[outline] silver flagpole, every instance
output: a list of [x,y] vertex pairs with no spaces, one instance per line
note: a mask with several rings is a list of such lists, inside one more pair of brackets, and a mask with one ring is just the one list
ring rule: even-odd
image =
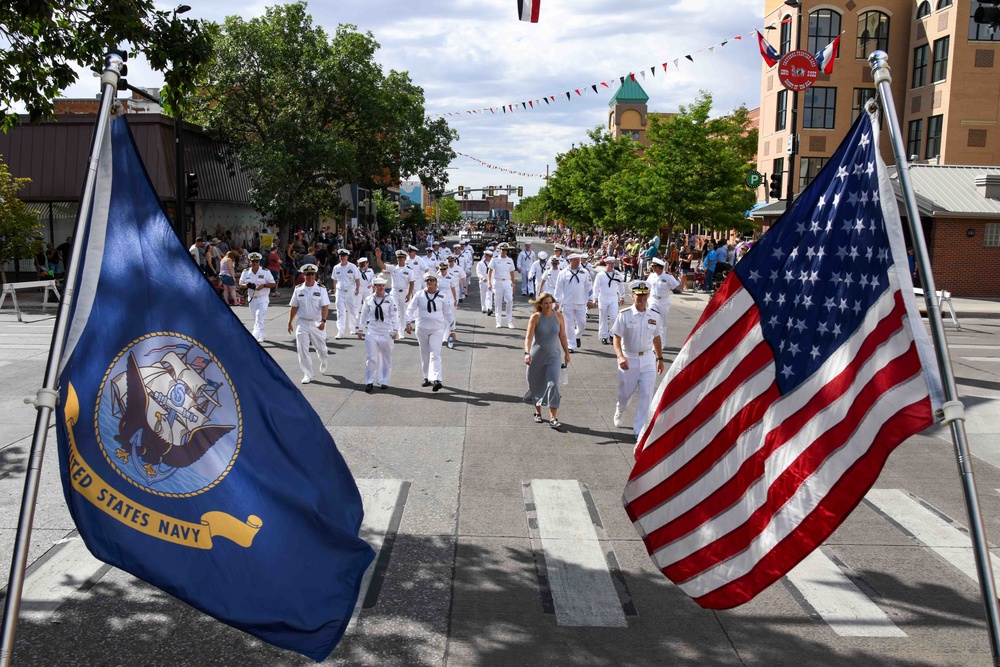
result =
[[123,54],[109,53],[106,57],[102,80],[102,97],[75,229],[72,253],[74,269],[68,273],[55,324],[43,385],[38,391],[34,400],[24,399],[28,403],[33,403],[38,411],[30,453],[7,589],[0,643],[0,667],[7,667],[11,664],[17,619],[20,607],[41,470],[50,418],[58,400],[59,365],[70,322],[70,310],[73,303],[83,260],[83,245],[88,231],[90,210],[96,183],[101,151],[119,81],[125,70]]
[[976,489],[965,426],[964,407],[959,398],[946,340],[942,318],[914,191],[911,183],[907,158],[890,87],[891,77],[887,52],[875,51],[869,57],[874,81],[879,91],[895,158],[918,268],[923,283],[926,306],[946,399],[941,411],[944,423],[950,424],[965,499],[979,582],[984,604],[994,666],[1000,666],[1000,613],[988,546]]

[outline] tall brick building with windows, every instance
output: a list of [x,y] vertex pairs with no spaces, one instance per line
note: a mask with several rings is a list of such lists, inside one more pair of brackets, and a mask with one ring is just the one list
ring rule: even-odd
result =
[[[798,95],[797,132],[799,139],[792,180],[792,193],[800,193],[824,166],[867,101],[876,95],[867,56],[876,49],[887,51],[893,78],[891,88],[908,155],[914,164],[960,166],[969,168],[947,171],[952,190],[928,187],[944,171],[927,170],[929,178],[916,186],[925,205],[921,213],[936,271],[965,257],[992,258],[1000,269],[1000,243],[994,243],[994,227],[1000,223],[1000,198],[993,187],[977,186],[977,180],[993,182],[1000,169],[1000,138],[1000,34],[973,20],[978,0],[879,0],[875,4],[861,1],[764,0],[765,37],[781,54],[798,47],[815,54],[843,32],[832,74],[820,73],[816,84]],[[771,68],[762,60],[760,131],[757,168],[762,174],[783,174],[783,193],[788,191],[789,156],[787,152],[792,123],[792,93],[781,86],[776,67]],[[979,271],[950,276],[942,285],[958,295],[1000,297],[1000,270],[985,277]],[[754,215],[770,223],[785,207],[780,202],[760,209]],[[895,161],[886,134],[881,141],[882,158],[891,166]],[[961,227],[961,235],[945,233],[943,224]],[[958,197],[958,192],[979,194],[979,201]],[[962,200],[962,210],[952,209]],[[762,187],[760,200],[768,196]]]

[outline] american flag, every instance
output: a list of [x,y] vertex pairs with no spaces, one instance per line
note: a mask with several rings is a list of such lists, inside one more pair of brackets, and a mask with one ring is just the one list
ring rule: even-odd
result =
[[874,484],[890,452],[905,439],[931,425],[943,394],[932,349],[914,298],[896,202],[877,147],[877,121],[862,113],[830,161],[775,225],[737,265],[709,305],[671,367],[654,400],[652,416],[640,434],[634,468],[625,489],[623,502],[655,565],[702,607],[723,609],[743,604],[789,571],[837,528]]

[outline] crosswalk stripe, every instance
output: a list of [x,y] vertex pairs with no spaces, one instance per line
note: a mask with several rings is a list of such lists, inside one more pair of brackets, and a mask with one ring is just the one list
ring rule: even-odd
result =
[[627,627],[621,601],[615,588],[604,552],[599,541],[578,480],[531,480],[530,487],[537,516],[538,530],[558,626]]
[[28,570],[23,589],[19,618],[36,622],[44,621],[52,617],[61,605],[73,594],[87,585],[91,585],[101,578],[111,567],[93,557],[77,533],[73,531],[70,538],[62,540],[34,563]]
[[393,479],[358,479],[356,482],[362,499],[364,514],[360,535],[376,552],[376,556],[364,575],[355,609],[348,627],[352,628],[357,624],[362,607],[372,607],[375,603],[382,584],[382,578],[387,568],[392,546],[398,529],[410,484],[408,481]]
[[829,557],[817,548],[786,575],[787,580],[798,590],[809,605],[818,613],[837,635],[848,637],[906,637],[905,633],[892,623],[883,611],[860,590]]
[[[919,501],[899,489],[872,489],[866,496],[866,501],[872,506],[899,525],[927,548],[941,557],[961,572],[978,584],[977,570],[970,536],[953,521],[947,520],[940,513],[931,510]],[[1000,563],[995,555],[991,554],[992,569],[996,572]]]

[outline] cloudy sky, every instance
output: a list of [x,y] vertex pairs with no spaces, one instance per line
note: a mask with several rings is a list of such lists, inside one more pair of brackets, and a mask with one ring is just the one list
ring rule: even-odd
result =
[[[412,80],[424,89],[427,113],[464,112],[447,120],[461,137],[453,148],[490,164],[536,175],[555,167],[555,155],[586,139],[586,130],[606,124],[611,91],[599,86],[601,93],[595,96],[588,86],[645,69],[646,79],[637,79],[649,95],[649,110],[669,112],[691,102],[701,89],[713,94],[714,109],[721,114],[745,103],[750,109],[759,105],[760,57],[752,31],[762,25],[764,0],[542,0],[539,24],[518,21],[516,0],[335,0],[308,5],[315,22],[331,34],[339,23],[350,23],[373,33],[382,48],[377,57],[384,68],[409,71]],[[484,167],[461,155],[452,164],[450,186],[480,187],[505,184],[524,185],[526,194],[534,194],[545,180],[515,176]],[[233,13],[248,18],[261,15],[269,1],[249,5],[231,0],[185,0],[193,9],[186,15],[220,22]],[[465,111],[535,100],[553,94],[559,101],[540,110],[502,115],[468,115]],[[130,84],[155,88],[162,80],[140,62],[129,62]],[[88,75],[64,94],[69,97],[90,97],[97,91],[97,81]],[[578,88],[591,93],[567,102],[564,93]],[[650,77],[649,67],[657,66],[657,77]]]

